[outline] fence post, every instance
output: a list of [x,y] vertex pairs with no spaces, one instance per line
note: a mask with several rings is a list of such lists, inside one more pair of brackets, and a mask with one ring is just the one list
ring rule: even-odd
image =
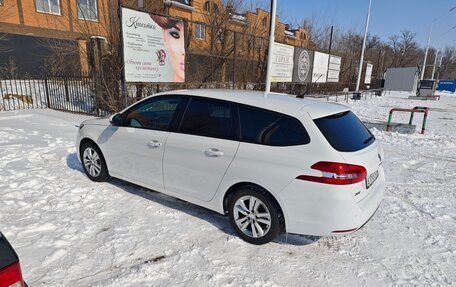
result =
[[45,85],[45,89],[46,97],[47,104],[47,108],[51,108],[50,105],[49,90],[48,83],[48,79],[46,74],[45,77],[44,81]]
[[66,76],[64,76],[64,86],[65,98],[68,103],[70,100],[69,95],[68,84]]

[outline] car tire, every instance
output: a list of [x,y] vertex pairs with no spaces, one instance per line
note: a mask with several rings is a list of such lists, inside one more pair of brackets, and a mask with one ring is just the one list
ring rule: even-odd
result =
[[277,237],[280,233],[282,229],[282,225],[281,221],[283,217],[280,209],[267,192],[255,186],[249,186],[239,189],[230,196],[228,203],[228,213],[231,224],[238,235],[245,241],[257,245],[268,243]]
[[80,156],[83,168],[87,176],[93,181],[99,182],[103,182],[109,179],[109,175],[106,163],[103,155],[97,145],[91,142],[85,142],[81,147],[80,152]]

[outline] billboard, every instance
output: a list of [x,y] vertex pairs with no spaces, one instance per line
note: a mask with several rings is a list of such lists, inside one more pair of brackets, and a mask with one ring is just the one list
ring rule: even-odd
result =
[[124,61],[125,77],[127,82],[185,82],[185,67],[184,22],[176,19],[158,16],[125,8],[122,8],[122,33],[124,52]]
[[314,51],[304,49],[295,47],[294,56],[294,61],[293,59],[294,64],[292,81],[298,83],[304,83],[311,82],[314,57]]
[[415,67],[390,68],[387,69],[385,77],[385,84],[384,89],[390,89],[394,91],[407,91],[416,92],[419,76],[419,68],[415,66]]
[[278,43],[274,43],[272,52],[271,73],[271,82],[291,82],[293,75],[293,65],[294,47],[292,46]]
[[339,82],[339,78],[341,62],[341,57],[330,55],[329,58],[329,64],[328,71],[327,82]]
[[314,55],[314,59],[312,75],[312,82],[315,83],[326,83],[328,71],[329,55],[327,54],[315,51]]
[[371,79],[372,73],[373,65],[369,63],[367,63],[366,66],[365,77],[364,84],[369,84],[371,83]]

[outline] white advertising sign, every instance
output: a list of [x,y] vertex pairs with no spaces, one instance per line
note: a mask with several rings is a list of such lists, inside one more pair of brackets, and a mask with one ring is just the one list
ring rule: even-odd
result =
[[341,61],[341,57],[331,55],[329,58],[329,66],[327,82],[339,82],[339,78]]
[[122,22],[123,36],[125,77],[127,82],[185,82],[185,62],[184,27],[183,21],[128,9],[122,8]]
[[329,70],[328,73],[328,77],[327,82],[338,82],[339,80],[339,71],[333,70]]
[[271,82],[291,82],[293,75],[293,67],[294,47],[292,46],[282,44],[278,43],[274,43],[272,53],[271,78]]
[[330,62],[329,65],[329,70],[340,70],[340,64],[335,64]]
[[312,77],[312,82],[317,83],[322,83],[326,82],[327,78],[328,68],[329,55],[327,54],[315,51],[314,58],[314,63]]
[[332,64],[336,64],[340,66],[341,64],[341,57],[336,56],[332,56],[331,54],[330,59],[330,63]]
[[371,79],[372,73],[373,65],[369,63],[367,63],[366,66],[365,78],[364,82],[365,84],[369,84],[371,83]]

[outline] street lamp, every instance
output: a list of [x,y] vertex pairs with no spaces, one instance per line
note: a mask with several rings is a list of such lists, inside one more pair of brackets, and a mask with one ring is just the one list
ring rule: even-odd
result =
[[435,70],[437,63],[438,58],[440,50],[438,49],[437,48],[437,52],[436,52],[433,66],[432,75],[431,79],[433,80],[434,78]]
[[364,59],[364,53],[365,49],[369,23],[371,8],[371,4],[372,0],[369,0],[369,4],[367,16],[366,21],[364,36],[362,44],[362,48],[361,53],[360,60],[359,64],[357,81],[356,86],[356,90],[354,95],[354,99],[359,99],[361,95],[360,94],[359,90],[362,72],[363,63]]
[[[442,16],[455,10],[456,10],[456,6],[454,6],[446,12],[444,12],[441,16],[434,19],[432,23],[431,22],[431,26],[426,47],[425,54],[422,71],[421,74],[421,80],[425,79],[424,78],[424,74],[426,66],[427,57],[429,48],[432,31],[434,23]],[[456,26],[450,29],[451,30],[456,27]]]
[[425,71],[427,58],[429,47],[431,37],[433,26],[436,20],[434,20],[431,25],[431,26],[429,34],[426,48],[422,71],[421,72],[421,78],[419,79],[423,80],[424,79],[424,75]]

